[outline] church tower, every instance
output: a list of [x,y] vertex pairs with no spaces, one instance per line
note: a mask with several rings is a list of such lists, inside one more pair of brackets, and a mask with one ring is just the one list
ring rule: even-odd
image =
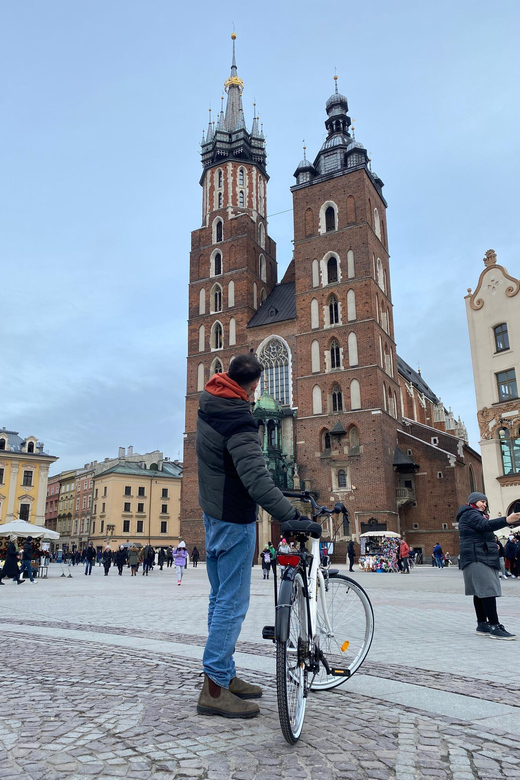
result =
[[211,120],[200,144],[203,170],[200,182],[202,189],[202,227],[192,232],[190,262],[187,376],[186,415],[184,446],[184,472],[181,501],[181,534],[203,550],[204,536],[198,494],[195,436],[199,394],[213,373],[227,370],[233,355],[249,351],[247,324],[277,283],[276,246],[267,233],[267,183],[265,138],[255,110],[251,130],[246,127],[242,99],[244,84],[238,74],[235,52],[236,34],[231,35],[233,45],[231,72],[224,85],[227,98],[224,109],[224,96],[217,122]]
[[295,403],[298,408],[296,444],[299,476],[311,488],[318,491],[322,502],[340,499],[348,506],[351,516],[350,533],[366,531],[368,523],[387,524],[388,530],[397,528],[395,475],[392,463],[398,428],[398,399],[400,394],[394,337],[386,224],[386,202],[382,194],[383,182],[372,170],[366,149],[355,139],[349,115],[347,98],[339,93],[335,75],[335,91],[326,104],[326,138],[313,163],[304,156],[295,173],[296,185],[292,187],[294,212],[294,262],[296,309],[296,348],[298,371],[295,383]]

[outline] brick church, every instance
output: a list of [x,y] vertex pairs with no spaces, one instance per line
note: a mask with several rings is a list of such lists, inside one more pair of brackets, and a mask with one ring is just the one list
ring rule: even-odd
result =
[[[350,511],[350,524],[327,525],[326,537],[335,542],[335,552],[341,556],[349,539],[369,530],[396,530],[427,557],[437,541],[453,555],[459,550],[454,515],[471,490],[483,489],[480,456],[468,446],[466,431],[415,370],[397,355],[394,334],[385,200],[382,180],[373,172],[366,148],[353,135],[346,97],[339,92],[336,76],[333,93],[325,103],[327,136],[312,163],[305,156],[296,168],[293,188],[294,256],[282,280],[278,280],[275,241],[268,235],[266,142],[256,115],[247,129],[242,102],[243,82],[237,72],[234,34],[231,73],[225,84],[227,98],[216,121],[210,121],[202,142],[202,226],[192,232],[190,263],[186,419],[180,532],[186,541],[204,550],[202,514],[198,504],[195,435],[199,393],[213,373],[227,370],[233,355],[253,350],[265,368],[254,409],[268,469],[281,489],[307,487],[326,505],[342,500]],[[279,527],[261,510],[257,521],[258,545],[279,540]]]

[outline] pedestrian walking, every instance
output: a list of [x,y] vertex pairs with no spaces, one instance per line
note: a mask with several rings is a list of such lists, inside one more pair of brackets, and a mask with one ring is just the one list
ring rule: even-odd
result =
[[350,541],[347,548],[347,555],[349,562],[349,572],[353,572],[354,571],[353,567],[355,558],[355,547],[354,542],[355,541],[351,540]]
[[443,553],[442,547],[438,541],[433,549],[433,555],[438,569],[444,568]]
[[177,578],[177,583],[179,587],[181,584],[184,569],[186,566],[188,555],[185,542],[184,541],[180,541],[177,547],[173,551],[173,557],[176,570]]
[[173,548],[170,544],[167,549],[167,568],[169,568],[173,566]]
[[520,513],[514,513],[505,518],[489,519],[487,496],[478,492],[474,492],[469,495],[467,504],[459,508],[457,516],[460,538],[460,564],[463,571],[466,595],[472,595],[477,619],[477,635],[503,640],[513,640],[517,637],[506,630],[499,620],[497,611],[496,598],[501,596],[501,586],[498,574],[500,569],[498,545],[495,544],[493,531],[508,525],[512,525],[520,521]]
[[122,576],[124,566],[127,562],[127,552],[124,546],[121,544],[115,555],[115,562],[117,566],[119,576]]
[[85,575],[91,575],[93,563],[97,556],[102,556],[101,552],[97,553],[93,545],[93,542],[90,541],[85,553]]
[[12,534],[6,550],[6,558],[2,569],[0,572],[0,585],[4,584],[3,579],[8,578],[12,579],[18,584],[23,584],[24,580],[20,576],[20,572],[18,564],[19,556],[19,551],[17,543],[17,536]]
[[277,563],[276,556],[276,551],[271,541],[268,541],[268,545],[267,545],[271,555],[271,568],[274,578],[276,575],[276,567]]
[[401,570],[404,573],[410,573],[409,564],[409,559],[410,547],[404,539],[400,539],[399,554]]
[[20,576],[23,576],[24,571],[26,571],[31,583],[35,582],[33,575],[32,566],[33,551],[32,540],[32,536],[28,536],[23,546],[22,561],[20,572]]
[[163,567],[165,562],[166,562],[166,550],[162,547],[161,547],[158,554],[158,562],[160,569],[160,571],[163,571]]
[[505,558],[504,547],[498,537],[495,534],[494,538],[496,543],[498,547],[499,555],[499,559],[500,569],[499,578],[502,579],[502,578],[507,579],[510,575],[506,572],[505,565]]
[[105,576],[108,576],[109,572],[112,562],[112,552],[111,548],[107,545],[104,550],[102,554],[102,558]]
[[142,550],[142,557],[141,557],[143,565],[143,576],[148,576],[149,571],[152,567],[152,562],[155,557],[155,553],[153,547],[148,543]]
[[268,546],[266,545],[262,551],[261,554],[262,565],[263,579],[269,579],[269,575],[271,567],[271,554]]
[[128,562],[130,566],[131,570],[131,576],[136,576],[137,574],[139,553],[138,548],[133,544],[130,548],[128,555]]
[[504,550],[505,558],[507,559],[510,576],[513,578],[517,578],[518,574],[517,564],[518,550],[518,546],[515,539],[514,535],[510,534],[506,543]]
[[199,558],[200,560],[200,554],[196,546],[194,546],[191,556],[192,562],[192,566],[196,568],[198,564]]

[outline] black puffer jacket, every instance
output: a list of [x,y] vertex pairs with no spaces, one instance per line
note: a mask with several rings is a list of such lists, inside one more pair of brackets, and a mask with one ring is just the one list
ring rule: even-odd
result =
[[239,524],[255,523],[258,504],[281,522],[296,518],[300,514],[275,485],[267,470],[260,442],[257,425],[251,414],[249,401],[241,397],[239,386],[223,374],[214,375],[200,396],[197,426],[196,447],[198,459],[199,503],[204,512],[216,519]]
[[500,569],[499,556],[499,550],[494,538],[494,532],[507,524],[505,518],[490,519],[478,509],[467,504],[460,507],[457,513],[457,520],[459,525],[460,543],[460,565],[462,569],[474,562],[481,562],[495,569]]

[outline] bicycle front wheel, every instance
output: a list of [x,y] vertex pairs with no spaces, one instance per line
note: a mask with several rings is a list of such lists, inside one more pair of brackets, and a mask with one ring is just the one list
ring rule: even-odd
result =
[[[336,667],[348,670],[351,676],[361,666],[369,651],[372,642],[374,630],[374,618],[372,606],[365,590],[352,579],[342,575],[324,579],[324,586],[319,579],[317,610],[317,639],[330,667]],[[312,683],[311,690],[324,690],[334,688],[345,682],[348,678],[329,675],[322,663],[319,670]]]
[[306,690],[307,680],[306,661],[308,654],[307,610],[303,582],[301,574],[297,572],[292,583],[290,603],[291,607],[288,637],[286,641],[276,641],[276,673],[277,695],[279,716],[282,733],[288,743],[295,744],[299,738],[303,725],[306,703]]

